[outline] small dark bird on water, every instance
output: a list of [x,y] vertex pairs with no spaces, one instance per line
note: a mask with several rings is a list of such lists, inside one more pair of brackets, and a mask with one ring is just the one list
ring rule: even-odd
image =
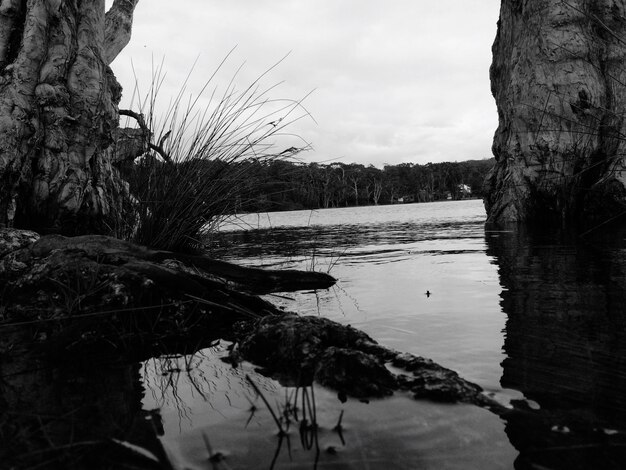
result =
[[431,293],[428,289],[425,294],[428,298],[429,297],[431,296]]

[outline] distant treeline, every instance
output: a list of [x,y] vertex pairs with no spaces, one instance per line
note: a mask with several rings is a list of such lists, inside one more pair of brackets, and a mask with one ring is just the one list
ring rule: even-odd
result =
[[482,198],[485,177],[494,164],[494,158],[459,162],[430,163],[423,165],[407,163],[395,165],[386,165],[382,170],[372,166],[339,163],[325,164],[310,163],[306,164],[277,160],[262,162],[248,162],[244,164],[256,167],[244,172],[248,175],[254,175],[242,197],[238,209],[245,211],[264,211],[308,209],[415,202],[426,202],[449,199]]
[[204,185],[217,184],[225,194],[220,194],[226,212],[252,212],[324,208],[416,202],[427,202],[450,199],[482,198],[485,177],[494,164],[494,159],[472,160],[460,162],[429,163],[424,165],[405,163],[394,165],[387,165],[380,169],[370,165],[337,163],[325,164],[311,163],[307,164],[277,159],[225,162],[221,160],[192,159],[172,166],[148,157],[131,169],[135,176],[143,174],[142,184],[157,184],[155,175],[162,171],[178,171],[187,175],[187,184],[198,189]]

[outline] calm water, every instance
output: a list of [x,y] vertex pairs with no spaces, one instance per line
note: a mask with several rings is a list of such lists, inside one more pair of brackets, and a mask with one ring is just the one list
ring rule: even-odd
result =
[[[484,226],[485,214],[480,200],[249,215],[235,221],[213,240],[215,254],[238,263],[328,271],[339,280],[330,291],[268,296],[271,300],[301,314],[321,315],[362,329],[379,342],[396,349],[431,358],[481,386],[496,399],[521,411],[502,417],[472,406],[435,404],[396,394],[392,399],[341,403],[334,393],[317,386],[304,391],[285,388],[257,373],[249,363],[236,370],[221,360],[229,345],[221,341],[187,356],[158,347],[134,361],[83,361],[49,364],[0,359],[0,422],[2,432],[12,431],[11,423],[35,415],[48,440],[58,446],[114,436],[129,440],[145,431],[148,417],[175,468],[206,469],[295,469],[626,469],[626,232],[599,230],[581,237],[558,233],[497,230]],[[245,378],[248,373],[277,413],[293,407],[297,394],[300,414],[315,407],[318,430],[299,428],[293,419],[287,437],[280,439],[271,414]]]
[[[431,204],[288,212],[247,216],[221,228],[225,232],[214,241],[216,255],[243,264],[328,271],[340,281],[330,291],[268,296],[271,300],[301,314],[321,315],[362,329],[386,346],[426,356],[454,369],[505,400],[522,394],[500,388],[504,320],[499,304],[500,285],[493,259],[485,255],[484,210],[479,200],[461,203]],[[296,438],[291,451],[279,453],[278,468],[320,468],[359,469],[365,468],[432,469],[511,469],[517,453],[506,437],[502,421],[491,413],[471,406],[441,406],[412,400],[405,395],[365,404],[352,400],[342,405],[333,393],[316,387],[316,401],[321,432],[319,464],[315,452],[305,452]],[[217,374],[210,358],[204,357],[207,365],[194,370],[212,370],[212,400],[206,401],[191,382],[204,382],[187,376],[176,395],[166,393],[145,401],[146,406],[162,408],[165,422],[173,427],[171,434],[183,433],[174,445],[180,458],[192,466],[189,456],[200,455],[203,444],[197,429],[206,429],[219,448],[228,450],[231,462],[245,468],[269,468],[277,446],[274,426],[267,412],[257,415],[246,429],[250,405],[243,371],[236,373],[224,365]],[[284,391],[273,382],[258,377],[276,403],[284,402]],[[344,411],[345,444],[332,429]],[[162,374],[150,368],[146,376],[161,379]],[[185,403],[185,413],[180,413],[180,403]],[[337,456],[326,450],[337,449]],[[268,450],[258,455],[260,447]]]
[[[300,313],[319,314],[362,329],[379,342],[396,349],[426,356],[455,370],[489,390],[500,392],[503,334],[506,318],[500,306],[498,269],[493,257],[487,255],[484,224],[485,212],[481,201],[470,201],[287,212],[248,216],[235,222],[237,226],[255,229],[233,232],[222,240],[221,255],[234,261],[260,265],[329,271],[338,280],[337,287],[327,292],[294,296],[294,301],[277,301]],[[225,230],[236,228],[230,224]]]
[[[601,228],[583,236],[544,231],[500,230],[484,226],[485,214],[481,200],[291,212],[245,216],[224,228],[230,232],[220,239],[220,253],[231,259],[251,264],[329,270],[340,282],[329,292],[295,295],[292,300],[276,299],[290,309],[303,313],[318,314],[358,327],[386,346],[431,358],[479,384],[501,402],[528,408],[533,413],[504,420],[504,428],[486,418],[475,422],[471,451],[464,468],[512,468],[514,459],[516,468],[626,468],[624,437],[626,410],[626,232]],[[492,459],[481,459],[487,449],[493,450]]]

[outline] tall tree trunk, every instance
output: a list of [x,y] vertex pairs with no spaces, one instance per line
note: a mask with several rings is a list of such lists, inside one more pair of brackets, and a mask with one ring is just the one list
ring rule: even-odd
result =
[[498,107],[499,125],[494,138],[493,149],[497,164],[488,180],[488,189],[485,201],[490,222],[540,222],[551,220],[568,224],[575,221],[598,223],[626,213],[626,77],[624,62],[626,55],[626,0],[502,0],[497,36],[493,48],[493,63],[491,69],[492,90]]
[[114,139],[118,132],[118,104],[121,97],[121,88],[109,67],[110,63],[129,41],[134,7],[139,0],[116,0],[105,16],[105,0],[0,0],[0,224],[70,234],[105,231],[120,210],[128,189],[113,166],[115,155]]

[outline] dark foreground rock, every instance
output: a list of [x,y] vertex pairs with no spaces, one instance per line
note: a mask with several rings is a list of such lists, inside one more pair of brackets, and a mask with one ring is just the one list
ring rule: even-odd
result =
[[[329,288],[336,281],[328,274],[294,271],[268,271],[242,267],[200,256],[153,250],[109,237],[92,235],[69,238],[57,235],[40,237],[32,232],[4,230],[0,232],[0,278],[2,282],[0,322],[13,325],[29,325],[32,330],[29,334],[47,351],[58,353],[108,347],[121,352],[131,344],[152,343],[169,338],[224,338],[237,341],[239,357],[264,368],[266,372],[292,384],[309,385],[314,381],[338,391],[341,398],[348,396],[364,399],[389,395],[398,390],[410,390],[415,397],[447,402],[461,402],[487,406],[494,405],[481,392],[481,388],[464,380],[455,373],[426,359],[393,351],[378,344],[364,333],[321,317],[303,317],[283,312],[255,294],[269,292]],[[0,343],[2,350],[16,347],[4,339]]]
[[238,353],[244,358],[262,367],[264,372],[290,384],[309,385],[314,381],[338,391],[342,399],[346,395],[358,398],[383,397],[399,390],[411,391],[415,397],[444,402],[460,402],[495,408],[500,406],[483,394],[480,387],[463,379],[455,372],[439,365],[428,359],[392,350],[380,345],[363,332],[321,317],[286,314],[279,316],[272,316],[240,325],[238,334],[239,346]]
[[32,232],[5,229],[0,231],[0,321],[12,323],[31,323],[37,327],[35,336],[58,341],[57,349],[71,344],[83,346],[87,343],[106,344],[119,342],[119,331],[146,334],[148,342],[151,335],[186,335],[202,330],[204,335],[215,334],[244,318],[257,318],[276,312],[276,308],[255,294],[331,287],[335,281],[331,276],[321,273],[286,271],[269,271],[242,267],[201,256],[154,250],[110,237],[92,235],[69,238],[57,235],[40,237]]

